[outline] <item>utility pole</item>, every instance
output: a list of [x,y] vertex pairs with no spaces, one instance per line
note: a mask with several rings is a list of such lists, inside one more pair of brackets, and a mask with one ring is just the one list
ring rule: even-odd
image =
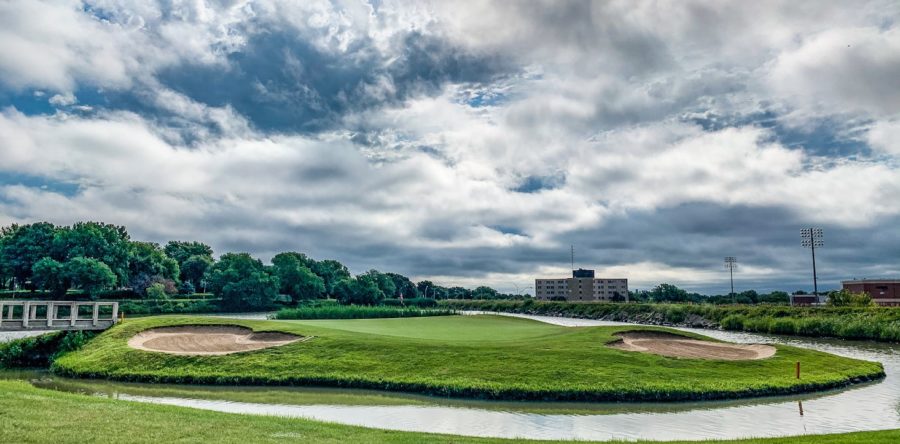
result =
[[574,273],[575,268],[574,267],[574,245],[570,245],[571,251],[571,268]]
[[730,294],[732,298],[732,303],[736,303],[736,296],[734,291],[733,274],[734,270],[737,269],[737,261],[735,257],[728,256],[724,258],[725,269],[729,270],[731,286],[731,292]]
[[801,244],[803,247],[807,247],[811,249],[814,289],[814,296],[818,297],[817,278],[815,256],[815,248],[824,246],[823,230],[820,228],[811,227],[801,229]]

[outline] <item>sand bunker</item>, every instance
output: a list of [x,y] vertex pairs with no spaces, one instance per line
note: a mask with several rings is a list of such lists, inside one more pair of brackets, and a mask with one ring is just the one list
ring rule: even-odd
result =
[[141,350],[161,352],[179,355],[221,355],[280,346],[308,338],[291,334],[276,332],[264,332],[254,333],[251,329],[237,326],[179,326],[177,327],[164,327],[147,330],[137,334],[127,342],[130,347]]
[[650,353],[670,357],[702,359],[733,360],[751,360],[768,358],[774,355],[777,350],[773,346],[761,344],[732,344],[698,340],[664,332],[634,331],[615,334],[622,339],[608,345],[612,347],[623,350]]

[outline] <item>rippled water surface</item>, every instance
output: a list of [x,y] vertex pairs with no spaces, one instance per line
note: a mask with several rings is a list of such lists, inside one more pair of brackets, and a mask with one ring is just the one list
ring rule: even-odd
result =
[[[96,381],[69,380],[43,374],[13,376],[32,380],[35,386],[135,401],[183,406],[225,412],[307,418],[339,423],[400,430],[496,437],[524,437],[536,439],[642,439],[669,440],[782,436],[900,428],[900,345],[812,339],[693,329],[682,329],[733,342],[766,342],[804,347],[851,357],[883,362],[887,379],[846,390],[799,396],[714,402],[615,404],[589,403],[542,403],[471,401],[371,391],[311,388],[219,387],[131,384]],[[518,316],[566,326],[622,325],[601,321],[535,316]]]

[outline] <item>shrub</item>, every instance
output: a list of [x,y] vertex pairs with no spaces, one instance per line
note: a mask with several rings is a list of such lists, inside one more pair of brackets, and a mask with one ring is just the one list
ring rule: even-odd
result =
[[878,336],[876,333],[877,327],[861,320],[852,320],[841,325],[838,331],[840,337],[852,339],[870,339]]
[[404,304],[408,306],[413,306],[421,308],[430,308],[435,307],[438,305],[436,300],[431,298],[410,298],[404,300]]
[[65,353],[78,349],[96,335],[94,332],[57,332],[0,343],[0,368],[26,368],[47,367],[55,359]]
[[670,306],[672,307],[667,307],[664,313],[664,319],[668,322],[674,324],[678,324],[684,322],[686,318],[685,310],[677,306]]
[[217,304],[218,300],[139,300],[137,301],[124,301],[120,303],[120,312],[131,315],[173,314],[209,313],[221,311],[221,307]]
[[131,299],[138,299],[142,298],[142,295],[130,289],[118,289],[116,290],[111,290],[105,291],[98,293],[98,299],[108,300]]
[[161,283],[155,283],[146,288],[146,292],[149,299],[155,300],[168,299],[168,294],[166,293],[165,286]]
[[792,335],[797,332],[797,328],[793,319],[787,318],[780,318],[772,321],[769,326],[769,332],[775,334],[779,334]]
[[195,286],[189,281],[184,281],[179,285],[178,290],[179,295],[190,295],[194,294],[195,290]]
[[744,317],[740,315],[729,315],[721,320],[720,324],[723,329],[728,330],[739,331],[744,329]]

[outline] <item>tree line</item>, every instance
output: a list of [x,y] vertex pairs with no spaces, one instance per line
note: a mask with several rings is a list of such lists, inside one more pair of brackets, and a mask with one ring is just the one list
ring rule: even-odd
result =
[[[687,303],[735,304],[753,305],[758,304],[785,305],[790,304],[790,295],[783,291],[772,291],[768,293],[760,293],[752,289],[736,293],[732,295],[706,295],[694,292],[689,292],[669,283],[662,283],[650,290],[629,291],[630,301],[645,303]],[[876,305],[871,296],[865,293],[853,293],[846,290],[835,290],[827,292],[827,306],[845,306],[864,307]],[[803,291],[796,291],[795,294],[808,294]]]
[[790,302],[789,293],[782,291],[774,291],[767,293],[759,293],[754,290],[748,290],[729,295],[706,295],[694,292],[689,292],[672,284],[663,283],[649,290],[638,290],[629,292],[629,299],[634,302],[653,303],[699,303],[730,304],[734,303],[743,304],[786,304]]
[[515,297],[483,285],[473,290],[461,287],[443,287],[428,281],[413,282],[406,276],[372,270],[353,276],[345,265],[333,259],[316,260],[298,252],[286,252],[276,255],[268,265],[246,253],[225,253],[215,260],[211,246],[195,241],[171,241],[164,245],[132,240],[125,227],[98,222],[79,222],[69,226],[59,226],[46,222],[0,227],[0,288],[15,290],[45,291],[56,297],[84,295],[93,298],[109,296],[162,299],[177,294],[209,292],[221,298],[223,309],[246,310],[270,307],[274,302],[295,305],[304,300],[332,298],[346,304],[374,305],[386,299],[494,299]]

